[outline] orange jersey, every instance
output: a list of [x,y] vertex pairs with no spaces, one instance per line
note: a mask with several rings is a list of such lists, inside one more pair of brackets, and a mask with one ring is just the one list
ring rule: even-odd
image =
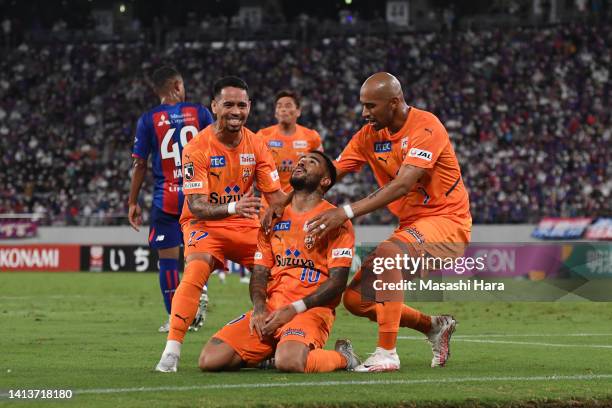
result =
[[[240,130],[242,139],[239,145],[233,148],[228,147],[219,142],[215,134],[213,125],[209,125],[195,137],[185,146],[182,157],[184,181],[183,190],[185,196],[192,194],[207,194],[209,202],[213,204],[222,204],[238,201],[251,187],[256,180],[258,190],[264,192],[273,192],[280,189],[279,177],[271,154],[261,140],[252,132],[244,127]],[[237,226],[260,226],[257,220],[234,215],[220,220],[206,221],[201,221],[191,213],[188,207],[186,198],[180,220],[181,225],[192,220],[199,220],[203,225],[228,227]]]
[[296,125],[296,132],[290,136],[283,135],[280,131],[280,127],[278,124],[260,130],[257,134],[261,137],[272,153],[278,170],[283,191],[288,192],[292,190],[289,182],[291,175],[293,169],[300,157],[304,155],[309,151],[316,150],[321,148],[321,138],[316,130],[309,129],[300,125]]
[[[354,251],[354,230],[350,221],[346,221],[343,225],[320,241],[313,245],[306,233],[304,225],[310,219],[328,209],[336,207],[324,200],[307,213],[298,213],[293,210],[291,205],[287,206],[280,221],[276,222],[270,235],[266,235],[260,230],[258,241],[258,250],[255,254],[255,264],[271,268],[271,278],[267,290],[267,303],[272,310],[276,309],[301,299],[311,294],[324,282],[328,279],[330,269],[336,267],[350,267]],[[335,308],[341,300],[338,296],[328,307]]]
[[409,193],[388,205],[389,210],[400,219],[400,225],[408,224],[422,217],[443,215],[471,219],[467,191],[462,181],[460,168],[448,135],[444,127],[437,117],[431,113],[411,107],[406,122],[397,133],[391,135],[387,128],[377,131],[368,123],[355,134],[335,163],[338,171],[351,172],[359,171],[365,163],[369,164],[379,185],[384,186],[394,179],[402,165],[411,165],[426,169],[426,173],[415,185]]

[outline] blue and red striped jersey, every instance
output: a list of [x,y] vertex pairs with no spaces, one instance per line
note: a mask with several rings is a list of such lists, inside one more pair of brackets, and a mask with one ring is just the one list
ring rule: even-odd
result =
[[199,104],[183,102],[173,105],[162,104],[143,114],[138,120],[132,156],[147,160],[150,154],[152,159],[152,170],[155,184],[153,198],[153,204],[164,212],[171,214],[180,214],[183,204],[184,197],[182,191],[182,169],[181,160],[183,147],[200,131],[213,122],[212,116],[208,109]]

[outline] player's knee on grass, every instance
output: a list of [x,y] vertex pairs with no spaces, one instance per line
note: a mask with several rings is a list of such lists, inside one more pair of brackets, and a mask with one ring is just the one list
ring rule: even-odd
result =
[[219,339],[212,337],[202,350],[199,359],[199,368],[203,371],[214,371],[235,370],[240,368],[241,364],[241,359],[240,357],[231,346]]
[[279,345],[275,354],[275,366],[280,371],[286,372],[303,373],[306,367],[306,363],[309,351],[309,347],[300,342],[294,341],[288,341]]

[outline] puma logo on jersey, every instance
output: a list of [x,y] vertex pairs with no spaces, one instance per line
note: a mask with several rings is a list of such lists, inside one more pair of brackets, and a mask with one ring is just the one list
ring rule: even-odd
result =
[[217,173],[210,171],[210,174],[215,177],[217,177],[220,181],[220,174],[222,173],[218,172],[220,173]]
[[388,159],[380,157],[378,157],[377,160],[379,160],[385,163],[385,164],[389,164],[387,162]]

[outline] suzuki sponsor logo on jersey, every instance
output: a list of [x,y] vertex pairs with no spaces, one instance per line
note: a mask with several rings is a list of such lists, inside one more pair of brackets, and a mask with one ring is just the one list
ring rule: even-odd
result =
[[432,159],[432,153],[429,151],[416,148],[411,148],[408,154],[409,157],[413,157],[421,159],[427,161],[431,161]]
[[279,180],[279,175],[277,170],[275,170],[269,174],[271,175],[270,176],[272,181],[276,181]]
[[210,164],[212,168],[216,168],[225,167],[226,165],[226,163],[225,156],[211,156],[211,164]]
[[185,182],[183,185],[183,190],[187,190],[191,189],[202,188],[203,184],[202,182],[198,181],[199,182],[195,182],[191,181],[193,182]]
[[337,258],[352,258],[352,248],[337,248],[332,250],[332,258],[336,259]]
[[283,253],[275,255],[276,266],[304,267],[317,271],[314,261],[309,259],[299,258],[303,253],[296,248],[287,248]]
[[374,145],[374,152],[377,153],[382,153],[391,152],[392,148],[392,144],[389,140],[384,142],[375,142]]
[[279,140],[270,140],[268,143],[268,147],[273,148],[282,148],[283,146],[283,142]]
[[229,185],[225,187],[223,191],[226,194],[220,194],[216,192],[212,192],[209,197],[209,202],[215,204],[224,204],[232,202],[236,202],[240,200],[244,194],[240,194],[241,188],[237,185]]
[[192,162],[188,162],[190,163],[185,163],[183,167],[184,169],[184,177],[186,181],[192,180],[195,174],[194,166]]
[[293,141],[293,148],[296,149],[304,149],[308,148],[308,142],[305,140],[297,140]]
[[280,221],[274,225],[273,230],[274,231],[289,231],[291,226],[291,221],[289,220],[282,220]]
[[255,154],[251,153],[243,153],[245,154],[240,154],[240,165],[255,165],[256,161]]

